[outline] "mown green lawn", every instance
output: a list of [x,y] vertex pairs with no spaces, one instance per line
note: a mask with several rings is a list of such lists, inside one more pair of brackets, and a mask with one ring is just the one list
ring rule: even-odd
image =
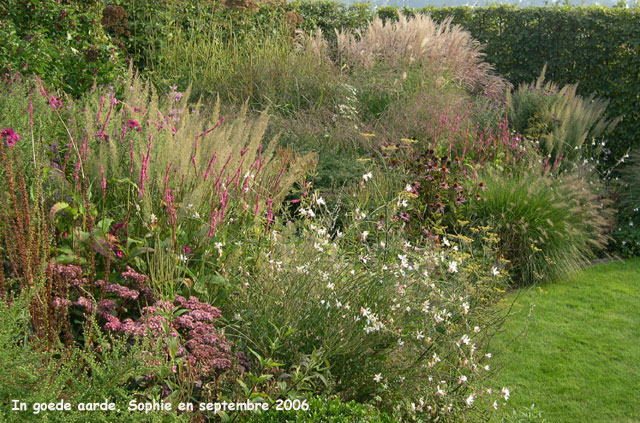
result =
[[499,370],[497,385],[510,387],[511,395],[506,411],[521,410],[534,404],[548,422],[640,422],[640,258],[622,263],[616,262],[590,267],[566,281],[553,283],[515,292],[508,297],[505,306],[513,304],[512,315],[505,324],[504,331],[494,338],[491,349],[495,352],[495,365]]

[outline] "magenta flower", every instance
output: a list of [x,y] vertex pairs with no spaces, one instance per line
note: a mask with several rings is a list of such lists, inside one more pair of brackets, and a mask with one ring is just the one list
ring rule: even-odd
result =
[[141,131],[141,128],[140,123],[132,119],[129,119],[128,123],[128,127],[131,129],[136,129],[137,131]]
[[20,140],[20,136],[11,128],[7,128],[1,131],[0,130],[0,135],[4,140],[6,137],[6,142],[7,146],[12,147],[15,145],[16,141]]

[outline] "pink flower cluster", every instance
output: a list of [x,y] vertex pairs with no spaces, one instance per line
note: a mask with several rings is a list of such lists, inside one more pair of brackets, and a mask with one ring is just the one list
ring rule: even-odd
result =
[[64,288],[73,287],[77,288],[85,286],[88,282],[87,278],[82,277],[83,270],[80,266],[74,265],[69,264],[69,265],[60,264],[56,263],[51,263],[50,268],[51,274],[64,284]]
[[[200,383],[205,379],[212,379],[218,372],[231,369],[233,356],[231,352],[231,345],[212,323],[222,315],[219,309],[201,301],[192,296],[188,300],[181,296],[177,295],[174,302],[164,301],[157,301],[151,306],[144,307],[138,319],[127,318],[121,321],[114,313],[118,312],[117,304],[111,300],[102,300],[98,305],[98,313],[105,321],[105,329],[114,332],[119,332],[134,337],[154,337],[162,339],[173,338],[179,339],[177,354],[186,364],[187,376]],[[122,292],[126,294],[119,284],[118,293]],[[167,343],[164,343],[168,355]],[[249,363],[245,360],[245,368]]]
[[11,128],[7,128],[1,131],[0,132],[0,137],[4,140],[6,137],[6,144],[10,147],[15,146],[16,142],[16,141],[20,140],[20,136]]

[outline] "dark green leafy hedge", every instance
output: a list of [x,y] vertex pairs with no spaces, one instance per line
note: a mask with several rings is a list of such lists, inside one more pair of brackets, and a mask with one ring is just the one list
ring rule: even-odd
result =
[[127,68],[119,57],[118,50],[105,33],[100,23],[100,7],[91,1],[32,0],[28,1],[11,0],[0,3],[0,72],[8,74],[19,72],[25,75],[33,74],[38,75],[48,84],[78,96],[88,90],[94,83],[109,84]]

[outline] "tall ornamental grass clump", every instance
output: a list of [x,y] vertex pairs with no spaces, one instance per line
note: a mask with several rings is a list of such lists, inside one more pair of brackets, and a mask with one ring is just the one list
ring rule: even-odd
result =
[[577,93],[577,84],[567,85],[561,88],[551,82],[544,82],[546,66],[535,83],[519,85],[515,91],[509,90],[506,97],[509,121],[512,128],[525,136],[539,143],[542,153],[548,156],[551,163],[559,163],[563,170],[583,159],[596,160],[606,144],[600,138],[613,130],[621,118],[608,118],[605,112],[610,101],[597,98],[594,94],[584,98]]
[[[184,248],[195,254],[198,246],[205,250],[213,237],[224,238],[230,222],[272,222],[282,200],[297,179],[316,164],[313,153],[302,156],[279,148],[276,138],[267,145],[262,142],[269,118],[266,112],[257,117],[249,117],[245,106],[230,120],[220,115],[219,106],[208,108],[187,102],[188,94],[172,89],[168,95],[159,96],[150,85],[131,75],[119,88],[95,90],[78,103],[70,102],[54,114],[64,131],[54,144],[49,144],[37,134],[37,148],[48,161],[47,166],[51,179],[51,201],[57,201],[56,213],[60,224],[72,224],[72,245],[82,238],[106,259],[132,259],[133,248],[150,247],[148,239],[168,240],[173,249]],[[32,95],[54,98],[41,84]],[[79,210],[86,212],[85,219],[68,218]]]
[[363,30],[358,30],[353,33],[341,29],[337,36],[337,50],[342,60],[349,64],[360,64],[370,68],[378,59],[395,65],[402,63],[425,65],[434,75],[447,70],[454,79],[469,89],[482,92],[490,96],[501,97],[507,84],[503,79],[493,75],[491,65],[483,61],[480,45],[469,33],[456,25],[452,25],[450,19],[438,24],[425,14],[409,18],[401,14],[397,22],[391,20],[385,21],[377,17]]
[[500,237],[499,251],[509,262],[510,271],[515,285],[529,285],[542,280],[554,280],[577,270],[593,258],[595,253],[606,245],[607,238],[606,233],[610,225],[610,210],[606,209],[607,201],[584,179],[575,174],[565,174],[555,177],[531,171],[506,177],[500,173],[490,172],[482,176],[486,189],[481,199],[472,203],[468,213],[493,227]]
[[162,44],[157,53],[158,60],[150,67],[150,73],[157,85],[169,85],[177,82],[182,88],[191,85],[194,96],[204,96],[208,98],[220,97],[224,103],[238,104],[248,100],[252,108],[261,110],[270,105],[275,112],[289,113],[321,107],[334,107],[334,99],[341,94],[340,88],[341,78],[340,73],[331,62],[325,50],[313,48],[307,37],[298,36],[295,42],[292,38],[290,25],[282,19],[267,29],[258,27],[248,28],[246,32],[238,33],[231,30],[233,25],[221,23],[205,29],[194,27],[183,28],[176,25],[171,42]]
[[[95,130],[86,146],[87,154],[82,164],[96,188],[112,180],[117,187],[123,178],[129,182],[125,187],[135,184],[134,201],[139,204],[146,219],[154,212],[157,216],[164,215],[175,226],[180,214],[188,210],[191,215],[208,216],[210,237],[232,208],[263,215],[277,206],[294,182],[296,173],[313,163],[313,155],[307,155],[296,167],[290,157],[277,153],[277,138],[265,145],[262,140],[270,118],[265,111],[256,120],[247,116],[247,107],[242,108],[233,119],[226,120],[219,112],[219,104],[211,109],[187,103],[188,94],[174,91],[160,99],[150,85],[135,77],[124,84],[123,96],[120,101],[112,91],[92,95],[85,104],[85,114],[82,125]],[[121,191],[109,189],[107,203],[115,202]]]

